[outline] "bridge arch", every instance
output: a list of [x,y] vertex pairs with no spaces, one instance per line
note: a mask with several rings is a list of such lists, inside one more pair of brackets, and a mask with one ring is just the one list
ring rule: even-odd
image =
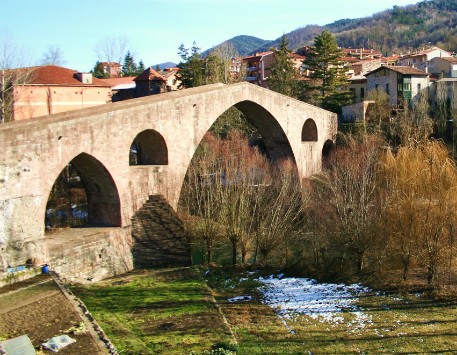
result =
[[316,124],[314,120],[310,118],[305,121],[305,122],[302,128],[301,138],[302,142],[317,142],[318,140],[318,133]]
[[102,163],[90,154],[84,153],[80,153],[67,164],[57,178],[55,179],[54,184],[48,197],[47,204],[49,203],[56,185],[61,176],[67,171],[69,166],[76,172],[76,177],[66,176],[69,185],[73,182],[69,180],[73,178],[75,183],[78,183],[84,187],[87,203],[87,217],[85,220],[87,225],[105,227],[109,226],[114,227],[121,227],[121,217],[120,200],[118,190],[110,173]]
[[265,108],[257,103],[249,100],[245,100],[236,103],[233,105],[245,115],[248,122],[257,129],[262,137],[268,156],[272,161],[277,161],[285,159],[289,159],[295,162],[295,157],[286,134],[276,118]]
[[168,149],[164,138],[160,133],[153,129],[146,129],[138,134],[134,139],[130,147],[129,158],[129,165],[168,165]]

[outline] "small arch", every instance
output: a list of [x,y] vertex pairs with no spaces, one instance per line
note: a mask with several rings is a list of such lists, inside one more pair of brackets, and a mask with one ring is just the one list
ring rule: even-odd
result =
[[301,136],[302,142],[310,142],[314,141],[314,142],[318,141],[318,136],[317,127],[314,120],[312,119],[307,119],[304,124],[302,129],[302,133]]
[[[55,181],[50,193],[47,204],[46,209],[45,223],[46,229],[58,227],[92,226],[103,227],[121,227],[121,221],[120,200],[117,188],[110,174],[103,164],[91,155],[85,153],[81,153],[68,163],[64,168]],[[56,208],[56,204],[64,207],[62,208]]]
[[324,144],[322,150],[322,168],[327,169],[330,167],[329,160],[331,154],[335,146],[334,147],[334,142],[331,140],[327,140]]
[[147,129],[147,130],[140,132],[133,141],[130,148],[129,161],[129,165],[168,165],[168,152],[165,140],[161,134],[152,129]]

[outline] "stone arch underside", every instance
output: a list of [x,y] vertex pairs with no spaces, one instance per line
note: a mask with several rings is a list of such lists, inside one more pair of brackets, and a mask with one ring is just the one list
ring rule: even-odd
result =
[[69,162],[76,171],[86,192],[87,200],[88,226],[109,227],[121,227],[121,221],[120,200],[117,188],[111,175],[101,162],[92,156],[86,153],[81,153]]
[[129,163],[131,165],[168,165],[168,149],[165,140],[161,134],[152,129],[148,129],[141,132],[136,136],[131,145]]
[[233,105],[238,109],[245,114],[247,121],[254,126],[258,130],[262,137],[266,147],[269,156],[272,161],[279,161],[285,159],[289,159],[295,162],[295,157],[288,139],[282,128],[272,114],[258,104],[251,101],[243,101]]

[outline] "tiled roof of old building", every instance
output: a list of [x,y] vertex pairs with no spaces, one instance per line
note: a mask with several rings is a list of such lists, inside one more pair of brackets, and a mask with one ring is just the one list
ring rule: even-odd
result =
[[161,74],[155,70],[151,67],[150,67],[146,69],[139,75],[133,80],[138,81],[151,81],[156,80],[167,81],[167,79]]
[[27,73],[27,80],[25,80],[25,84],[30,85],[54,85],[77,86],[102,86],[109,87],[110,85],[103,81],[97,78],[92,78],[92,84],[84,83],[77,79],[76,75],[78,71],[62,67],[51,65],[46,65],[44,66],[40,66],[24,68],[14,69],[12,70],[13,74],[16,73],[20,74]]
[[130,76],[128,77],[110,78],[100,79],[107,83],[113,88],[111,89],[118,89],[123,88],[121,89],[130,88],[135,88],[135,80],[134,82],[135,77]]
[[386,66],[384,65],[364,75],[366,76],[370,75],[382,69],[388,69],[401,74],[410,75],[425,76],[429,76],[429,74],[419,69],[408,66]]
[[454,64],[457,64],[457,58],[455,57],[443,57],[439,58],[441,59]]

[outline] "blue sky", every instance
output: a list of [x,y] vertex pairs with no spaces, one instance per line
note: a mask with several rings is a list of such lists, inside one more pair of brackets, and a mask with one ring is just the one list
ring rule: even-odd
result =
[[27,52],[27,64],[36,65],[49,46],[58,46],[62,51],[66,67],[83,71],[90,71],[97,60],[95,45],[110,38],[125,38],[134,52],[136,61],[141,59],[148,66],[167,61],[179,62],[178,47],[182,43],[189,48],[195,40],[202,51],[238,35],[250,35],[265,39],[272,40],[297,28],[312,24],[322,25],[344,18],[366,17],[396,5],[402,6],[419,2],[412,0],[227,0],[222,1],[216,0],[112,0],[108,1],[90,0],[0,0],[0,31],[9,35]]

